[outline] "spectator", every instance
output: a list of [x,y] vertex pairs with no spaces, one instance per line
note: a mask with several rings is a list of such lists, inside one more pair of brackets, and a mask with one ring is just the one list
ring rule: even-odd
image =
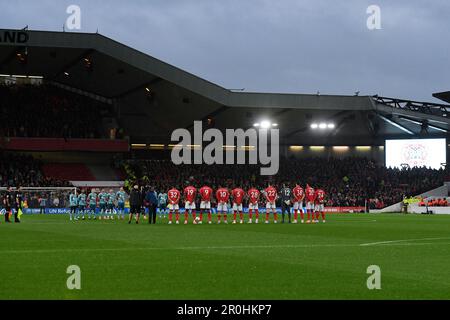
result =
[[0,90],[0,124],[0,136],[11,137],[54,137],[67,139],[72,138],[95,138],[106,137],[101,134],[99,125],[102,118],[112,116],[112,108],[108,105],[87,97],[66,91],[51,85],[15,85],[11,86],[1,85]]
[[402,201],[402,194],[419,194],[442,185],[445,177],[448,173],[446,169],[436,170],[424,168],[392,169],[377,165],[369,159],[352,157],[341,159],[330,158],[290,159],[280,159],[280,169],[277,175],[272,177],[259,175],[259,165],[174,165],[170,160],[130,160],[124,164],[124,171],[128,173],[133,180],[137,179],[144,183],[144,177],[155,182],[158,191],[168,190],[170,186],[184,186],[191,178],[195,184],[208,184],[213,187],[224,182],[230,186],[234,184],[246,189],[252,186],[262,189],[269,181],[279,190],[284,181],[303,184],[309,183],[313,186],[319,186],[327,192],[327,204],[335,206],[365,206],[368,200],[371,208],[382,208]]

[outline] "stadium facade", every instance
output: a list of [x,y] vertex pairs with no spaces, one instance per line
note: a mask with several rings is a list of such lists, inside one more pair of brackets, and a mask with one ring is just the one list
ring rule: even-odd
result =
[[[192,129],[194,120],[202,120],[210,127],[221,129],[230,128],[249,128],[262,119],[270,119],[279,124],[282,154],[296,154],[300,156],[309,156],[318,152],[309,146],[323,146],[332,152],[332,146],[348,146],[347,154],[364,153],[381,162],[384,157],[384,141],[388,138],[447,138],[450,121],[447,116],[450,105],[413,101],[375,96],[307,94],[293,94],[238,92],[224,88],[99,34],[18,30],[0,30],[0,73],[2,77],[13,81],[24,76],[33,79],[40,79],[70,91],[89,96],[113,106],[121,124],[129,134],[131,146],[151,146],[167,149],[170,143],[170,133],[177,128]],[[314,123],[331,122],[335,125],[332,130],[312,130],[310,124]]]

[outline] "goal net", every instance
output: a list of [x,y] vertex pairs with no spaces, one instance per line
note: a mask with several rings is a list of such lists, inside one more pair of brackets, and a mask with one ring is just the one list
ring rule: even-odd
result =
[[[41,213],[67,213],[69,209],[69,194],[75,191],[76,187],[21,187],[20,190],[13,187],[11,191],[21,195],[22,199],[21,207],[24,214]],[[0,197],[2,200],[7,191],[6,187],[0,187]],[[0,201],[0,208],[1,215],[5,213],[3,201]]]

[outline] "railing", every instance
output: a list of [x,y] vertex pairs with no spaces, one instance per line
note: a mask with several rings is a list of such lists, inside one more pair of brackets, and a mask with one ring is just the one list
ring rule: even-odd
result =
[[447,117],[450,112],[450,105],[446,104],[440,104],[434,103],[413,101],[394,98],[383,97],[376,95],[372,97],[375,102],[394,108],[411,111],[424,113],[425,114],[434,115],[443,117]]
[[4,138],[0,143],[0,147],[8,150],[23,151],[83,151],[106,152],[125,152],[129,151],[129,144],[128,140],[91,139],[74,139],[52,138]]

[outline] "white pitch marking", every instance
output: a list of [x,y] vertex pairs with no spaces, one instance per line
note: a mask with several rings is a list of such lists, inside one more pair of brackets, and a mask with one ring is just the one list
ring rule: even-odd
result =
[[[31,253],[48,253],[71,252],[105,252],[112,251],[110,252],[119,251],[146,251],[169,250],[199,250],[232,249],[257,249],[294,248],[309,248],[332,247],[359,247],[364,246],[361,244],[319,244],[315,245],[280,245],[276,246],[272,245],[239,246],[215,246],[199,247],[195,246],[189,247],[158,247],[136,248],[81,248],[59,249],[17,250],[0,250],[0,254]],[[388,243],[379,243],[384,246],[411,246],[434,245],[446,245],[450,244],[449,242],[443,243],[405,243],[407,242],[399,243]],[[450,239],[450,238],[428,238],[431,239]],[[426,239],[417,239],[421,241]]]
[[344,220],[333,220],[333,223],[337,223],[336,222],[340,223],[355,222],[377,222],[377,220],[355,220],[351,219],[347,220],[343,219]]
[[446,240],[450,239],[450,237],[442,237],[440,238],[426,238],[414,239],[410,239],[394,240],[377,242],[367,243],[360,244],[360,246],[371,246],[387,244],[399,243],[404,242],[419,241],[423,241],[442,240]]

